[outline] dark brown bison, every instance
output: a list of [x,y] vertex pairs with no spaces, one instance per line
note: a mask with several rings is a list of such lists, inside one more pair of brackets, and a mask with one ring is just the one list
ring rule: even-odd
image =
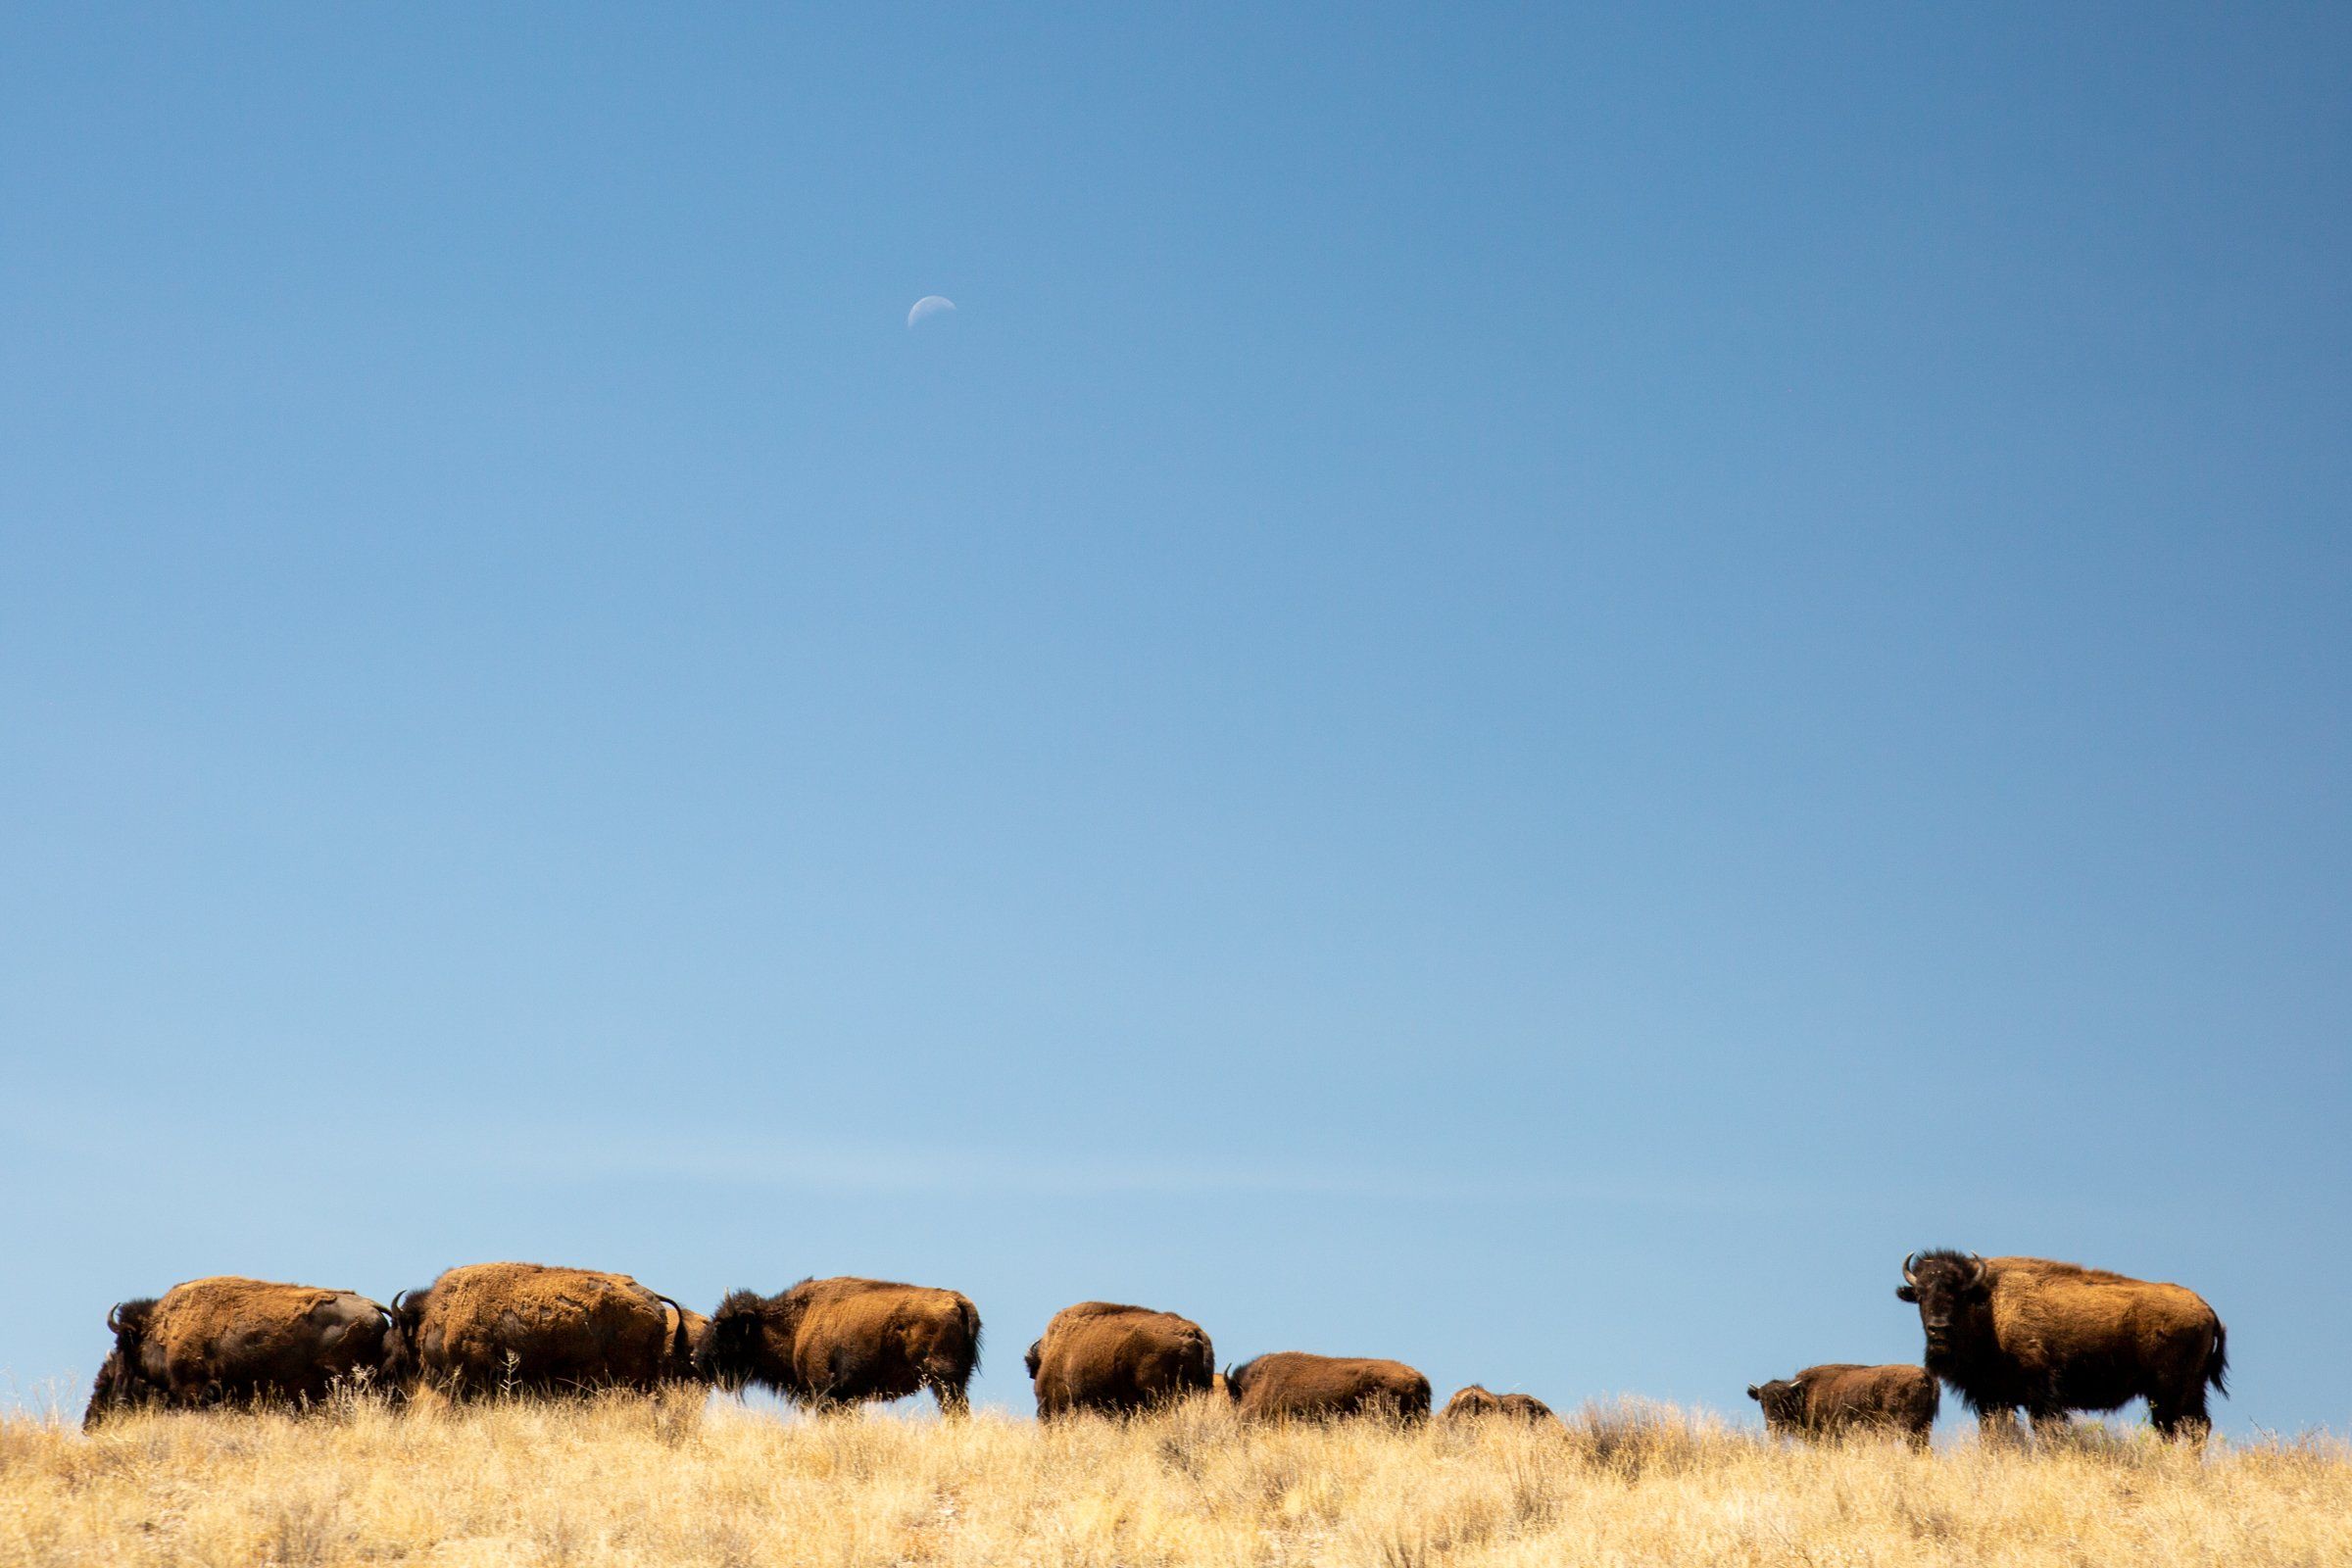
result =
[[1450,1421],[1462,1421],[1494,1416],[1504,1416],[1532,1422],[1557,1419],[1547,1404],[1532,1396],[1520,1393],[1496,1395],[1483,1386],[1474,1384],[1458,1391],[1446,1404],[1440,1419]]
[[981,1356],[981,1322],[972,1300],[954,1291],[848,1277],[804,1281],[772,1298],[738,1289],[718,1304],[693,1359],[702,1376],[730,1391],[754,1383],[819,1409],[846,1402],[898,1398],[929,1388],[943,1412],[959,1414],[967,1408],[966,1389]]
[[2013,1411],[2023,1407],[2038,1429],[2063,1423],[2070,1410],[2115,1410],[2134,1398],[2146,1398],[2157,1431],[2199,1438],[2210,1428],[2205,1390],[2227,1393],[2226,1329],[2212,1308],[2196,1294],[2179,1285],[2147,1282],[2069,1263],[2025,1257],[1984,1257],[1941,1250],[1906,1258],[1897,1298],[1918,1304],[1926,1340],[1925,1368],[1954,1388],[1989,1432],[2013,1430]]
[[626,1275],[504,1261],[451,1268],[424,1289],[395,1297],[387,1377],[404,1390],[420,1384],[461,1398],[500,1392],[558,1394],[612,1388],[651,1390],[689,1371],[685,1309]]
[[1810,1366],[1791,1378],[1747,1386],[1747,1396],[1759,1402],[1770,1433],[1825,1437],[1854,1430],[1885,1429],[1904,1433],[1916,1446],[1927,1446],[1941,1394],[1936,1377],[1920,1366],[1906,1364],[1867,1365],[1838,1363]]
[[1210,1389],[1215,1375],[1212,1343],[1197,1323],[1177,1315],[1137,1306],[1088,1300],[1057,1312],[1025,1356],[1041,1420],[1074,1410],[1132,1412]]
[[1363,1415],[1385,1415],[1410,1424],[1427,1419],[1433,1398],[1428,1379],[1418,1370],[1392,1359],[1332,1357],[1290,1350],[1261,1355],[1228,1371],[1228,1391],[1242,1416],[1262,1419],[1325,1419]]
[[107,1317],[117,1342],[100,1368],[84,1417],[84,1427],[95,1426],[110,1411],[141,1405],[184,1407],[263,1401],[299,1403],[320,1398],[339,1383],[381,1374],[389,1311],[379,1303],[348,1292],[232,1277],[214,1277],[176,1285],[162,1298],[120,1302]]

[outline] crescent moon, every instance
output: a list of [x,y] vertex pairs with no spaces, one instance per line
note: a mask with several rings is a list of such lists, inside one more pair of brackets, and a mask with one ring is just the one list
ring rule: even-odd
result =
[[953,301],[938,295],[927,295],[916,301],[907,314],[906,324],[911,329],[930,317],[943,312],[953,312],[956,309]]

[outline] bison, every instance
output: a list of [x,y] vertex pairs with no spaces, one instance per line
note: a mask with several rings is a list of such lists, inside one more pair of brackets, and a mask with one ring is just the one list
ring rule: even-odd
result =
[[1087,1300],[1058,1311],[1025,1356],[1041,1420],[1075,1410],[1132,1412],[1210,1389],[1215,1375],[1212,1343],[1199,1325],[1181,1316],[1138,1306]]
[[2106,1411],[2144,1397],[2157,1432],[2199,1439],[2210,1429],[2206,1389],[2227,1395],[2226,1329],[2209,1303],[2180,1285],[2147,1282],[2064,1262],[1939,1250],[1906,1257],[1897,1297],[1918,1305],[1926,1340],[1925,1367],[1959,1393],[1988,1433],[2013,1430],[2014,1411],[2023,1407],[2039,1431],[2062,1424],[2072,1410]]
[[1905,1434],[1915,1446],[1926,1447],[1941,1396],[1936,1378],[1920,1366],[1906,1364],[1867,1365],[1837,1363],[1808,1367],[1791,1378],[1748,1386],[1746,1395],[1760,1404],[1769,1433],[1828,1436],[1860,1429],[1887,1429]]
[[447,1270],[421,1291],[402,1293],[394,1298],[392,1347],[387,1358],[387,1376],[402,1389],[424,1385],[459,1398],[505,1391],[547,1395],[615,1388],[649,1391],[690,1373],[687,1313],[678,1303],[625,1275],[526,1263],[503,1262],[460,1266]]
[[1506,1416],[1530,1422],[1557,1420],[1547,1404],[1532,1396],[1521,1393],[1495,1394],[1482,1386],[1474,1384],[1457,1391],[1445,1407],[1441,1419],[1448,1421],[1462,1421],[1494,1416]]
[[389,1309],[350,1292],[234,1277],[214,1277],[177,1284],[161,1298],[120,1302],[107,1316],[117,1341],[96,1378],[84,1418],[84,1428],[96,1426],[110,1411],[143,1405],[185,1407],[264,1401],[297,1404],[320,1398],[338,1384],[381,1374],[385,1351]]
[[728,1295],[713,1314],[693,1358],[698,1374],[731,1391],[756,1383],[818,1410],[849,1402],[898,1398],[928,1388],[944,1413],[960,1414],[968,1408],[966,1390],[981,1356],[981,1322],[973,1301],[956,1291],[847,1277],[803,1281],[773,1298],[741,1289]]
[[1331,1357],[1299,1351],[1265,1353],[1227,1372],[1228,1392],[1242,1416],[1265,1419],[1328,1419],[1381,1413],[1409,1424],[1427,1419],[1431,1408],[1431,1386],[1425,1375],[1408,1365],[1390,1359]]

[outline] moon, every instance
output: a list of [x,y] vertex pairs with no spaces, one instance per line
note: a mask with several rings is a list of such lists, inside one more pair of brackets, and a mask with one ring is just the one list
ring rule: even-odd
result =
[[953,313],[956,308],[953,301],[938,295],[926,295],[914,303],[907,314],[906,324],[910,330],[929,318],[940,313]]

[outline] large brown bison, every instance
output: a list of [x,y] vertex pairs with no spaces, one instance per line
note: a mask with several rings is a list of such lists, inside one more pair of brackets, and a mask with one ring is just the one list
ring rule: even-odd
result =
[[1548,1405],[1532,1396],[1521,1393],[1495,1394],[1482,1386],[1474,1384],[1457,1391],[1445,1407],[1441,1419],[1448,1421],[1474,1420],[1494,1416],[1503,1416],[1531,1422],[1557,1420]]
[[612,1388],[651,1390],[688,1372],[687,1316],[682,1306],[625,1275],[525,1263],[503,1262],[461,1266],[444,1271],[429,1287],[395,1297],[387,1378],[403,1389],[421,1384],[460,1398],[501,1392],[555,1394]]
[[2109,1411],[2143,1396],[2159,1433],[2199,1438],[2210,1428],[2205,1390],[2227,1393],[2227,1332],[2214,1310],[2196,1294],[2179,1285],[2147,1282],[2064,1262],[1939,1250],[1906,1257],[1898,1298],[1918,1304],[1926,1341],[1925,1367],[1958,1392],[1988,1431],[2013,1430],[2013,1412],[2022,1407],[2038,1428],[2061,1424],[2072,1410]]
[[1428,1418],[1432,1400],[1430,1381],[1419,1371],[1396,1360],[1324,1356],[1303,1351],[1266,1353],[1228,1371],[1228,1391],[1242,1416],[1259,1419],[1327,1419],[1362,1415],[1383,1415],[1411,1424]]
[[214,1277],[178,1284],[160,1298],[120,1302],[107,1316],[117,1341],[95,1379],[83,1425],[96,1426],[110,1411],[141,1405],[187,1407],[259,1401],[299,1403],[319,1398],[338,1383],[381,1374],[389,1311],[377,1302],[349,1292],[233,1277]]
[[1041,1420],[1078,1409],[1119,1413],[1139,1410],[1210,1389],[1215,1374],[1212,1343],[1197,1323],[1178,1315],[1138,1306],[1088,1300],[1063,1309],[1051,1320],[1043,1336],[1030,1347],[1025,1358]]
[[1885,1429],[1905,1434],[1915,1446],[1926,1447],[1941,1396],[1936,1378],[1920,1366],[1906,1364],[1869,1365],[1835,1363],[1810,1366],[1788,1379],[1748,1386],[1747,1396],[1758,1401],[1770,1433],[1827,1437],[1854,1430]]
[[929,1388],[946,1414],[968,1409],[966,1389],[981,1357],[981,1322],[972,1300],[954,1291],[844,1277],[804,1281],[774,1297],[739,1289],[720,1302],[693,1357],[697,1372],[724,1389],[760,1385],[819,1410],[847,1402],[899,1398]]

